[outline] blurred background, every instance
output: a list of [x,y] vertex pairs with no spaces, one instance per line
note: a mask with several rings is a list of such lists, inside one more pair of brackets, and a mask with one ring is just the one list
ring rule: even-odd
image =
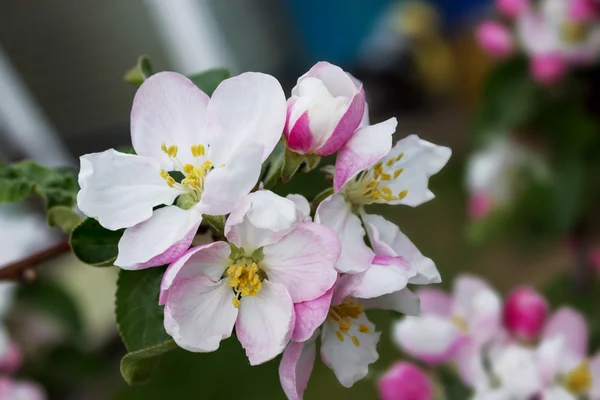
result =
[[[572,266],[572,258],[563,236],[533,240],[517,235],[477,244],[467,240],[467,195],[464,183],[464,165],[471,148],[470,131],[480,99],[483,79],[492,64],[476,45],[473,33],[476,23],[491,12],[491,2],[484,0],[439,0],[428,2],[378,0],[54,0],[39,2],[7,0],[0,1],[0,162],[12,162],[27,158],[48,166],[78,166],[79,155],[129,145],[129,114],[135,88],[122,82],[125,73],[143,53],[151,58],[155,69],[191,73],[224,65],[234,72],[259,71],[277,76],[288,95],[297,78],[320,59],[335,63],[364,81],[372,121],[378,122],[395,115],[399,119],[397,139],[413,133],[439,144],[452,147],[454,154],[449,166],[431,180],[436,199],[416,209],[383,207],[377,210],[399,225],[424,254],[435,260],[447,287],[457,272],[472,271],[489,279],[501,292],[523,283],[541,286]],[[212,398],[279,399],[285,397],[278,381],[278,360],[252,369],[235,339],[226,340],[215,354],[195,354],[175,350],[162,358],[153,381],[144,386],[127,387],[119,373],[119,360],[125,352],[117,333],[113,316],[116,268],[90,268],[78,263],[65,246],[66,239],[59,230],[45,227],[43,206],[33,200],[21,205],[0,205],[0,265],[6,267],[21,263],[37,265],[38,278],[19,288],[8,322],[11,335],[23,346],[27,360],[20,373],[44,384],[50,399],[165,399]],[[389,325],[397,316],[382,312],[373,318],[382,334],[379,361],[371,367],[370,375],[350,390],[341,387],[330,370],[318,363],[307,390],[306,399],[355,399],[376,398],[374,381],[401,354],[389,341]],[[301,192],[314,196],[329,184],[317,172],[295,177],[292,183],[281,187],[282,193]]]

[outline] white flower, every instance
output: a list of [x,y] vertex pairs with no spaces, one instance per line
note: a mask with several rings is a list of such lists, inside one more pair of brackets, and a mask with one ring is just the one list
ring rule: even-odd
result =
[[330,289],[338,277],[334,267],[341,249],[335,233],[326,227],[310,222],[305,222],[307,201],[299,196],[294,196],[293,200],[282,198],[269,191],[258,191],[244,197],[231,213],[226,223],[225,234],[230,243],[218,242],[193,248],[168,268],[163,278],[159,302],[165,305],[165,328],[179,346],[190,351],[207,352],[216,350],[221,340],[230,336],[235,325],[237,335],[252,365],[266,362],[281,353],[291,338],[295,323],[294,303],[316,300]]
[[97,219],[104,228],[112,230],[127,228],[119,244],[119,251],[115,265],[125,269],[138,269],[165,264],[174,260],[187,250],[204,214],[221,215],[229,213],[238,201],[253,188],[259,176],[261,163],[271,152],[281,135],[286,115],[285,97],[279,83],[272,76],[256,73],[246,73],[223,81],[210,98],[184,76],[170,72],[161,72],[145,81],[136,94],[131,115],[131,136],[136,155],[125,154],[112,150],[82,156],[79,183],[78,206],[87,216]]

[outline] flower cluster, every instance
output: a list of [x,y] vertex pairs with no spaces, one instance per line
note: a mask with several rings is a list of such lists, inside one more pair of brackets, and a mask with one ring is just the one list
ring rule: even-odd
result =
[[560,80],[571,69],[596,63],[600,53],[600,7],[595,0],[543,0],[539,1],[521,0],[496,0],[496,8],[506,22],[485,21],[478,28],[477,37],[483,49],[496,58],[507,58],[518,50],[526,54],[530,61],[530,69],[532,77],[542,84],[552,84]]
[[[546,400],[600,399],[600,356],[589,357],[587,346],[588,328],[583,315],[568,307],[561,307],[550,315],[546,299],[531,288],[521,287],[514,290],[503,303],[497,292],[481,279],[464,274],[456,279],[452,295],[436,289],[422,289],[417,293],[421,300],[422,316],[407,317],[395,324],[393,336],[398,346],[408,354],[426,364],[436,366],[448,364],[454,365],[463,383],[472,390],[474,400],[502,400],[540,398]],[[418,399],[431,399],[431,383],[421,370],[412,365],[402,373],[396,372],[397,366],[380,380],[380,391],[385,400],[396,398],[405,379],[421,379]]]
[[[249,72],[223,81],[210,98],[188,79],[176,73],[164,72],[153,75],[138,88],[131,115],[131,133],[135,155],[110,150],[81,157],[79,208],[110,231],[124,229],[114,264],[124,269],[136,270],[169,264],[160,287],[159,303],[164,306],[164,328],[180,347],[193,352],[211,352],[234,331],[252,365],[264,363],[283,353],[280,369],[281,383],[289,399],[301,398],[310,374],[319,338],[322,358],[345,387],[366,376],[369,364],[378,359],[376,347],[380,335],[364,313],[373,308],[394,310],[412,315],[419,314],[419,301],[406,284],[428,284],[442,281],[433,261],[423,256],[397,226],[378,215],[367,214],[365,207],[374,204],[417,206],[435,197],[428,187],[429,178],[443,168],[451,154],[450,150],[411,135],[391,144],[397,124],[395,118],[371,125],[363,85],[339,67],[321,61],[300,78],[287,102],[281,86],[272,76]],[[311,203],[299,193],[282,198],[259,183],[262,165],[281,139],[286,147],[283,154],[306,160],[336,154],[335,166],[323,168],[333,176],[333,187],[321,201]],[[190,248],[201,222],[223,216],[222,240]]]

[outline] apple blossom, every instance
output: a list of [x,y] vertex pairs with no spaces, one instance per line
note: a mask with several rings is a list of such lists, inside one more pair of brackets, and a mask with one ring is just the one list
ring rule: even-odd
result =
[[0,377],[0,399],[5,400],[43,400],[47,398],[43,390],[36,384],[31,382],[19,380],[15,380],[11,378],[2,376],[4,377]]
[[529,5],[529,0],[496,0],[495,5],[498,11],[503,15],[510,18],[516,18],[519,14],[527,9]]
[[161,72],[152,76],[144,82],[136,93],[131,114],[131,136],[136,155],[122,153],[112,150],[82,156],[79,182],[81,189],[77,197],[79,207],[84,214],[98,220],[101,225],[110,230],[126,229],[120,241],[115,265],[125,269],[139,269],[166,264],[181,256],[188,248],[204,215],[223,215],[231,212],[235,204],[254,187],[259,177],[261,164],[271,152],[279,139],[285,122],[285,97],[278,81],[269,75],[257,73],[245,73],[221,82],[211,99],[184,76],[170,72]]
[[433,386],[429,378],[422,370],[412,363],[404,362],[397,362],[378,380],[378,387],[379,397],[383,400],[432,400],[434,397],[434,391]]
[[252,365],[266,362],[281,353],[291,338],[295,326],[294,303],[313,301],[329,291],[338,277],[334,267],[340,252],[339,241],[332,230],[316,223],[306,222],[308,202],[299,196],[294,196],[292,200],[280,197],[269,191],[261,190],[245,196],[233,209],[225,225],[225,235],[230,243],[216,242],[193,248],[168,268],[163,278],[159,302],[165,305],[165,328],[179,346],[190,351],[207,352],[216,350],[221,340],[229,337],[235,324],[237,335]]
[[478,380],[483,372],[480,360],[480,349],[494,340],[500,328],[501,314],[501,301],[499,295],[481,279],[468,275],[462,275],[455,280],[452,296],[436,289],[422,289],[416,292],[421,302],[421,315],[417,317],[407,317],[396,323],[393,329],[393,339],[397,345],[410,355],[429,364],[441,364],[452,360],[456,361],[462,377],[468,384]]
[[512,53],[514,45],[513,44],[510,30],[504,25],[498,22],[492,21],[484,21],[477,29],[476,35],[481,48],[488,54],[493,57],[500,59],[507,58]]
[[504,310],[504,323],[507,330],[512,334],[519,338],[530,341],[536,338],[541,331],[546,321],[548,314],[548,304],[545,298],[532,288],[526,287],[519,287],[511,292],[505,301]]
[[339,67],[326,62],[318,62],[308,72],[299,78],[297,84],[292,90],[292,95],[287,104],[287,120],[284,133],[287,140],[287,146],[295,152],[302,154],[314,154],[323,156],[332,154],[339,150],[350,138],[359,126],[366,110],[365,93],[362,84],[345,72]]

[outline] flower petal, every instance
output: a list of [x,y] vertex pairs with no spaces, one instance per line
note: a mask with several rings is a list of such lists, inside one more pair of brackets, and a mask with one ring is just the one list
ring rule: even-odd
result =
[[118,244],[118,256],[114,264],[124,269],[141,269],[170,263],[181,256],[187,251],[200,224],[202,217],[196,209],[184,210],[175,206],[168,206],[155,211],[153,216],[146,221],[125,230],[123,235]]
[[198,352],[210,352],[218,349],[220,341],[230,337],[238,314],[238,309],[232,305],[232,291],[226,280],[215,282],[203,276],[179,279],[170,289],[165,308],[165,328],[179,346],[189,351]]
[[280,284],[286,287],[294,303],[313,300],[321,296],[332,287],[337,279],[337,273],[335,269],[336,263],[340,254],[340,243],[334,231],[325,226],[310,222],[299,224],[287,235],[278,242],[264,247],[263,251],[264,257],[262,267],[271,282]]
[[215,215],[224,215],[230,213],[243,196],[249,193],[256,184],[260,175],[262,147],[254,144],[250,144],[245,147],[245,153],[243,157],[233,158],[223,165],[222,164],[207,174],[204,185],[204,189],[198,206],[202,211],[203,214]]
[[361,299],[365,309],[374,309],[389,310],[412,316],[419,316],[421,310],[419,297],[407,288],[400,290],[400,291],[374,298],[368,299]]
[[340,195],[332,195],[323,201],[319,206],[316,212],[315,221],[332,229],[337,235],[341,244],[341,253],[336,267],[339,272],[346,273],[356,273],[364,271],[369,268],[374,257],[372,250],[365,244],[364,239],[365,232],[359,219],[351,210],[350,205],[345,202],[344,198]]
[[589,394],[591,398],[600,398],[600,353],[596,353],[589,361],[589,366],[592,377],[592,386]]
[[167,298],[168,292],[171,286],[181,279],[199,276],[203,276],[214,282],[219,281],[228,264],[229,258],[231,251],[230,246],[225,242],[214,242],[192,248],[168,267],[163,276],[161,283],[159,299],[159,304],[164,304]]
[[434,198],[434,194],[428,189],[429,178],[439,172],[447,163],[451,155],[451,150],[447,147],[439,146],[421,139],[416,135],[411,135],[397,142],[386,158],[387,159],[398,156],[403,153],[402,157],[398,162],[394,164],[394,168],[403,168],[403,172],[390,182],[388,186],[394,193],[399,193],[405,190],[408,192],[404,198],[387,202],[393,205],[398,204],[402,204],[414,207],[424,203]]
[[294,304],[295,315],[296,319],[292,340],[298,342],[303,342],[309,339],[314,333],[323,323],[328,315],[329,309],[334,291],[333,287],[321,296],[313,300]]
[[214,135],[211,144],[211,158],[215,165],[230,163],[232,158],[243,158],[249,144],[258,144],[263,148],[260,160],[264,161],[272,151],[282,135],[286,118],[287,109],[285,96],[280,84],[274,77],[261,73],[247,72],[223,81],[217,88],[213,94],[207,109],[207,129]]
[[[298,98],[291,98],[288,102],[288,123],[284,132],[287,140],[287,146],[292,150],[300,154],[304,154],[309,153],[313,146],[314,140],[313,132],[311,130],[308,110],[305,109],[295,120],[291,121],[292,115],[290,108],[290,103],[297,109],[303,106],[305,102]],[[294,114],[300,111],[294,110]]]
[[21,380],[14,380],[11,378],[2,376],[4,377],[0,377],[0,398],[8,400],[46,400],[46,395],[43,390],[37,383]]
[[471,387],[479,387],[488,385],[488,376],[484,367],[481,349],[472,342],[468,341],[461,345],[456,354],[455,361],[460,377],[465,383]]
[[393,330],[393,341],[411,356],[432,365],[441,364],[449,360],[455,355],[459,348],[462,340],[462,335],[458,328],[447,319],[433,315],[425,315],[418,317],[406,317],[394,325]]
[[[305,74],[298,79],[298,83],[307,78],[316,78],[322,81],[327,88],[331,95],[335,97],[342,96],[350,98],[354,96],[359,90],[359,86],[353,80],[351,76],[338,66],[325,62],[318,62]],[[292,89],[292,95],[298,95],[299,86],[298,85]]]
[[257,365],[271,360],[282,352],[290,340],[294,327],[295,319],[292,299],[284,286],[264,280],[262,284],[262,288],[256,296],[244,297],[241,301],[239,317],[236,326],[237,337],[245,350],[251,365]]
[[375,215],[367,214],[363,212],[362,217],[365,224],[370,241],[376,253],[387,256],[401,256],[409,264],[410,268],[417,271],[416,275],[410,278],[409,283],[416,284],[428,284],[441,282],[441,277],[434,263],[431,259],[424,256],[405,234],[401,232],[398,226],[379,215]]
[[131,113],[131,133],[133,147],[138,155],[155,158],[166,171],[174,170],[172,162],[169,158],[161,149],[161,143],[179,146],[178,159],[184,164],[194,162],[191,150],[191,145],[202,144],[208,145],[208,138],[205,130],[206,118],[206,111],[210,98],[185,76],[172,72],[161,72],[153,75],[141,85],[135,96]]
[[351,179],[361,171],[373,165],[383,157],[390,151],[392,144],[392,140],[391,136],[395,131],[397,125],[397,121],[394,117],[383,122],[373,125],[362,127],[357,130],[352,137],[340,150],[337,156],[335,169],[334,184],[334,189],[336,193]]
[[292,200],[284,198],[268,190],[260,190],[244,196],[232,211],[226,222],[224,232],[229,241],[242,248],[251,251],[276,242],[289,233],[298,219],[298,212],[296,204]]
[[311,222],[312,220],[310,213],[311,213],[311,209],[310,204],[307,199],[303,196],[298,194],[287,194],[286,199],[293,201],[296,206],[296,212],[297,220],[303,222]]
[[282,387],[288,399],[289,400],[301,400],[308,383],[314,364],[316,356],[316,337],[315,340],[310,340],[304,343],[290,342],[283,354],[279,368],[279,374]]
[[130,227],[146,220],[152,216],[154,206],[163,204],[170,205],[181,192],[168,186],[159,173],[160,169],[158,162],[150,158],[121,153],[111,149],[104,152],[88,154],[80,157],[81,169],[79,175],[80,190],[77,197],[78,206],[83,213],[90,217],[97,219],[103,227],[112,230]]
[[[375,362],[379,358],[376,347],[381,335],[379,332],[375,332],[375,327],[366,317],[363,312],[355,321],[351,326],[346,336],[342,336],[342,340],[337,336],[338,326],[335,322],[326,321],[323,328],[321,347],[321,356],[323,361],[328,367],[332,368],[339,382],[345,387],[350,387],[357,381],[365,377],[368,372],[369,365]],[[369,333],[362,333],[358,331],[358,324],[364,325],[368,327]],[[357,339],[358,346],[351,339],[353,336]]]
[[445,317],[450,317],[452,310],[452,298],[442,290],[436,289],[423,288],[418,290],[417,294],[420,299],[421,309],[424,314],[433,314]]
[[341,277],[336,289],[340,292],[339,296],[343,298],[350,296],[363,299],[369,299],[400,291],[405,288],[409,280],[415,273],[407,264],[402,257],[393,257],[376,255],[371,265],[366,271],[355,274],[346,274]]
[[587,355],[588,337],[588,326],[582,314],[569,307],[561,307],[548,319],[541,338],[545,339],[559,336],[563,338],[565,347],[565,352],[580,357],[584,357]]

